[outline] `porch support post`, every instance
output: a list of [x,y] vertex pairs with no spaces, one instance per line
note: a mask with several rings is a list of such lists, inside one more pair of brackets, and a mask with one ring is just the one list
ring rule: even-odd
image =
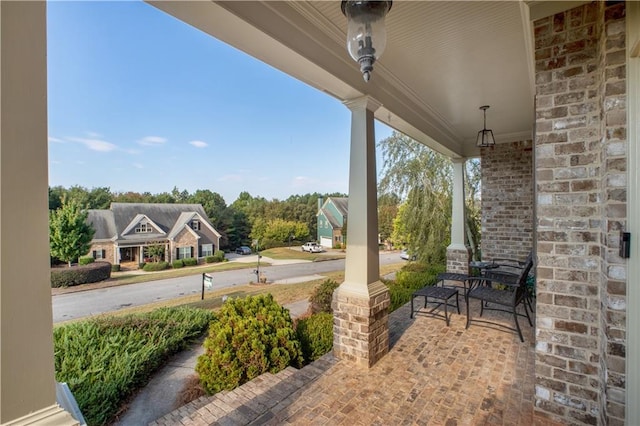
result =
[[389,351],[388,327],[388,314],[390,301],[388,288],[380,281],[378,239],[376,164],[375,157],[374,113],[381,105],[367,96],[344,103],[352,111],[349,186],[348,239],[344,282],[333,294],[334,326],[334,355],[340,358],[349,360],[360,366],[371,367]]
[[26,424],[73,425],[79,424],[56,403],[53,345],[47,198],[48,179],[47,122],[46,2],[2,1],[0,5],[0,83],[2,88],[0,110],[0,392],[0,424]]
[[452,203],[451,236],[451,242],[447,249],[447,272],[469,274],[469,264],[471,252],[469,248],[465,243],[465,206],[464,183],[464,170],[466,159],[463,158],[459,159],[453,159],[453,180]]

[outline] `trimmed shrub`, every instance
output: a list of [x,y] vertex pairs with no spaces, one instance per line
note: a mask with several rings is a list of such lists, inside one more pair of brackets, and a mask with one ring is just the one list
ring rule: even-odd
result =
[[120,272],[121,268],[121,265],[119,264],[112,264],[111,267],[111,272]]
[[238,299],[230,298],[223,305],[218,313],[218,321],[212,323],[208,335],[204,343],[205,353],[198,358],[196,369],[203,387],[207,393],[211,394],[224,390],[230,390],[266,372],[276,373],[291,365],[299,368],[302,362],[300,348],[288,310],[277,304],[271,294],[267,294]]
[[144,264],[143,270],[147,272],[160,271],[165,270],[169,267],[168,263],[163,261],[164,262],[152,262]]
[[102,281],[110,278],[111,270],[111,264],[107,262],[96,262],[87,265],[61,268],[57,268],[51,269],[51,287],[64,287],[96,282]]
[[185,266],[183,260],[184,259],[177,259],[179,260],[174,260],[172,263],[172,267],[175,269],[181,268]]
[[198,260],[195,258],[186,258],[181,260],[183,260],[184,267],[185,266],[195,266],[198,264]]
[[212,263],[216,262],[216,258],[213,256],[206,256],[205,259],[205,263]]
[[94,263],[95,259],[93,257],[89,256],[84,256],[86,257],[80,257],[78,260],[78,264],[81,265],[87,265],[91,263]]
[[146,264],[145,262],[141,262],[138,264],[138,268],[140,269],[144,269],[144,267]]
[[131,395],[148,381],[150,375],[174,353],[185,348],[188,343],[204,333],[215,316],[211,311],[192,308],[162,308],[149,313],[129,316],[94,319],[56,327],[53,331],[56,381],[67,382],[86,420],[89,425],[106,425]]
[[222,262],[226,260],[224,251],[220,250],[216,250],[214,254],[215,261],[218,262]]
[[332,313],[332,308],[331,306],[334,290],[340,285],[333,280],[327,279],[317,288],[313,292],[309,299],[310,304],[309,311],[312,314],[327,312]]
[[296,332],[301,348],[305,363],[311,363],[331,350],[333,345],[333,313],[322,312],[308,317],[299,319],[297,323]]

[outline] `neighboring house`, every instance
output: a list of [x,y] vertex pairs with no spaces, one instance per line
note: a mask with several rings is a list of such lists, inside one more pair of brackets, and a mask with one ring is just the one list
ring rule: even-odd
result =
[[212,255],[219,248],[220,234],[209,221],[201,204],[160,204],[138,203],[112,203],[109,210],[89,210],[87,220],[96,229],[89,254],[96,259],[102,259],[115,264],[130,262],[140,263],[149,259],[148,247],[158,245],[164,246],[164,261],[171,262],[176,259],[191,258],[202,258]]
[[318,241],[320,245],[326,248],[332,248],[340,245],[346,243],[346,235],[343,235],[343,229],[347,221],[348,211],[348,198],[344,197],[328,197],[325,202],[321,196],[318,201],[317,228]]

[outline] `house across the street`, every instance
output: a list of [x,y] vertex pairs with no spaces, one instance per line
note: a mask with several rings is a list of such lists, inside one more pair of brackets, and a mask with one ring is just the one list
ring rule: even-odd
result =
[[150,259],[149,247],[160,245],[164,250],[164,254],[160,260],[171,262],[178,259],[191,258],[202,258],[212,255],[219,248],[220,234],[209,221],[201,204],[161,204],[139,203],[112,203],[109,210],[89,210],[87,221],[94,227],[95,232],[88,255],[114,264],[129,263],[140,263]]
[[318,241],[321,246],[330,249],[341,245],[346,242],[346,236],[342,233],[346,223],[348,214],[348,197],[328,197],[324,202],[321,196],[318,201],[317,225]]

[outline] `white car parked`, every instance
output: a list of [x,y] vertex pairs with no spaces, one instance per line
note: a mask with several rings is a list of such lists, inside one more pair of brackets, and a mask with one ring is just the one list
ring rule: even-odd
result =
[[319,253],[323,251],[323,247],[318,244],[314,242],[307,242],[301,246],[302,251],[310,252],[311,253]]

